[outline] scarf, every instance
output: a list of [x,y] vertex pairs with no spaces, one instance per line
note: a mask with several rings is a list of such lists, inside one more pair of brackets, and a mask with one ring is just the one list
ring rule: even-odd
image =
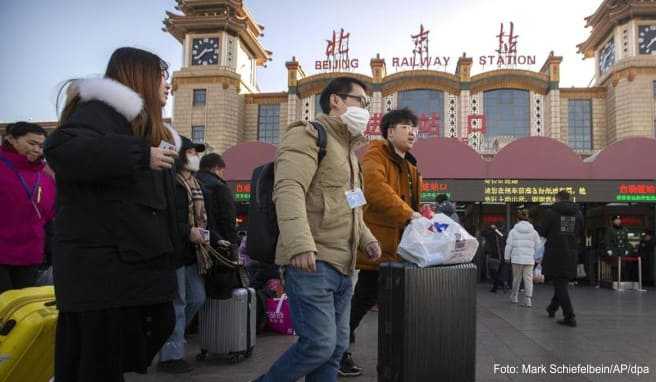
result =
[[[181,173],[177,173],[176,178],[177,182],[183,186],[187,190],[188,208],[188,222],[190,227],[196,227],[206,229],[207,225],[207,215],[205,207],[203,193],[201,187],[196,178],[191,175],[189,179],[185,179]],[[207,248],[205,245],[195,244],[195,249],[199,272],[201,274],[205,274],[211,265]]]

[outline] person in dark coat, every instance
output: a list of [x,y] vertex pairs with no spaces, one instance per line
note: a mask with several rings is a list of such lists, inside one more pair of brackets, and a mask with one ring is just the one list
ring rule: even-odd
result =
[[435,200],[437,207],[437,213],[442,213],[444,214],[456,222],[460,224],[460,219],[458,214],[456,210],[456,206],[453,202],[449,200],[448,194],[438,194]]
[[176,268],[177,292],[173,304],[176,318],[174,330],[160,351],[160,361],[157,366],[159,370],[168,373],[177,374],[189,372],[193,369],[185,359],[185,330],[206,300],[205,286],[199,270],[198,257],[201,246],[210,244],[210,238],[205,235],[212,234],[213,226],[211,219],[212,213],[205,208],[207,203],[203,190],[193,174],[198,171],[200,159],[199,155],[205,150],[205,146],[201,144],[195,144],[186,137],[181,136],[182,143],[176,165],[175,204],[177,231],[182,247],[175,255],[174,264]]
[[237,234],[236,225],[236,209],[233,195],[224,178],[224,173],[226,165],[222,157],[218,154],[214,153],[203,155],[200,162],[200,171],[195,175],[208,192],[209,203],[213,212],[217,230],[220,236],[231,243],[236,249],[241,242]]
[[650,284],[654,282],[654,275],[652,269],[652,265],[654,261],[654,249],[656,245],[656,241],[654,239],[652,230],[646,230],[643,234],[641,238],[640,242],[638,246],[638,256],[640,256],[642,263],[643,283],[647,283]]
[[100,78],[71,81],[66,89],[66,102],[60,118],[60,126],[45,140],[45,156],[56,175],[58,209],[56,214],[53,265],[56,295],[59,314],[56,331],[55,376],[56,381],[79,382],[83,381],[112,382],[123,381],[124,372],[145,373],[153,358],[173,329],[174,313],[172,305],[176,284],[173,256],[180,244],[176,239],[174,200],[175,175],[172,169],[177,150],[159,148],[161,141],[180,147],[180,139],[177,133],[163,124],[161,111],[168,97],[168,65],[155,54],[135,48],[119,48],[111,56],[105,75]]
[[629,242],[628,236],[629,232],[627,228],[622,224],[621,217],[622,216],[616,215],[612,217],[610,226],[607,230],[605,236],[606,254],[609,256],[630,256],[632,253],[632,248]]
[[509,288],[508,277],[509,270],[508,269],[509,264],[506,263],[504,257],[505,239],[503,234],[496,225],[492,224],[487,229],[483,231],[482,235],[485,237],[485,241],[488,267],[490,271],[493,281],[493,286],[489,292],[496,293],[498,288],[501,287],[504,293]]
[[574,312],[568,292],[569,280],[576,278],[576,272],[579,242],[583,236],[583,216],[574,203],[570,201],[570,195],[565,191],[560,191],[556,196],[556,201],[550,208],[545,211],[541,224],[536,227],[541,236],[547,238],[543,262],[543,274],[553,282],[554,288],[554,295],[550,304],[546,309],[550,318],[554,316],[560,307],[563,311],[564,319],[557,321],[561,325],[573,326],[577,325]]

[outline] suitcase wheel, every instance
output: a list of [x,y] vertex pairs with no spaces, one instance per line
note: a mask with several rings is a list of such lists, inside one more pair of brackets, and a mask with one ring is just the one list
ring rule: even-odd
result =
[[235,353],[228,355],[227,362],[230,364],[236,364],[240,362],[243,358],[243,355],[241,354]]
[[253,348],[248,349],[244,354],[245,359],[246,358],[250,358],[251,357],[253,352]]
[[201,349],[201,353],[200,353],[196,356],[196,360],[200,362],[206,361],[208,356],[208,351],[205,349]]

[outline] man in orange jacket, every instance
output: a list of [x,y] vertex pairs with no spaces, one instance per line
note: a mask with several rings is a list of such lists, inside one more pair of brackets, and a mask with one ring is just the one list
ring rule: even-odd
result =
[[[351,305],[350,328],[350,338],[353,343],[355,330],[366,313],[377,303],[378,287],[378,267],[381,262],[400,261],[397,250],[404,228],[410,220],[422,216],[418,213],[420,200],[421,178],[416,166],[416,160],[409,152],[415,143],[417,134],[417,116],[408,109],[392,110],[383,116],[380,127],[382,135],[385,139],[371,142],[362,160],[362,171],[364,178],[364,192],[367,203],[364,210],[364,221],[380,244],[383,256],[373,261],[363,252],[358,253],[357,266],[360,270]],[[361,368],[354,363],[350,353],[345,352],[338,372],[342,376],[356,376],[361,374]]]

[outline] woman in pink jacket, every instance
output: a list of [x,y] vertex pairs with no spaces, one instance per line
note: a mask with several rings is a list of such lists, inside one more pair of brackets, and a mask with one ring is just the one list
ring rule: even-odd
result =
[[43,128],[33,123],[19,122],[7,125],[0,150],[0,217],[0,293],[10,289],[17,289],[32,286],[36,280],[38,269],[44,260],[45,226],[54,216],[55,196],[55,183],[53,177],[46,172],[42,146],[47,134]]

